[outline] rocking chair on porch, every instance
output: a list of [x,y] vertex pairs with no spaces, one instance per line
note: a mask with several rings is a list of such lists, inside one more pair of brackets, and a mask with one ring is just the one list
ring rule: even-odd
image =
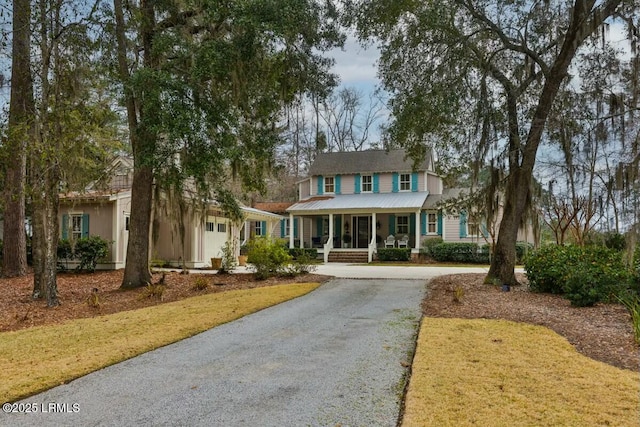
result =
[[409,246],[409,236],[407,235],[405,235],[397,242],[398,248],[405,247],[403,248],[408,248]]
[[389,235],[385,240],[384,242],[385,244],[385,248],[391,247],[391,248],[395,247],[395,238],[393,235]]

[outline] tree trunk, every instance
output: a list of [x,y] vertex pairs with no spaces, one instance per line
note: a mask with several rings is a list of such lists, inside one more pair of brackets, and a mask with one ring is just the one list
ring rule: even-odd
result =
[[135,162],[132,189],[130,227],[125,270],[121,288],[132,288],[144,286],[152,281],[149,265],[149,244],[153,182],[153,174],[151,166],[140,166]]
[[59,176],[56,165],[46,165],[40,181],[42,188],[34,193],[34,212],[33,216],[34,222],[34,236],[38,237],[33,241],[34,261],[34,297],[38,296],[45,299],[49,308],[60,304],[57,293],[57,252],[59,231],[58,218],[59,203],[58,192]]
[[592,11],[593,0],[588,5],[577,2],[572,11],[572,18],[560,51],[551,68],[545,76],[545,81],[532,119],[526,142],[522,149],[521,162],[515,167],[515,162],[510,162],[511,169],[507,179],[506,202],[493,259],[485,283],[491,283],[498,281],[502,284],[517,284],[514,271],[516,254],[515,249],[518,230],[526,208],[537,153],[551,108],[555,100],[560,87],[567,75],[567,71],[578,49],[589,35],[604,22],[607,17],[613,14],[621,1],[609,0],[599,7],[597,12]]
[[11,94],[9,120],[9,134],[5,148],[6,175],[4,193],[3,257],[2,266],[2,274],[6,277],[13,277],[25,275],[27,270],[26,249],[25,216],[26,147],[28,138],[32,135],[32,126],[34,115],[34,106],[32,82],[30,67],[30,0],[13,0],[13,32]]
[[[125,89],[130,139],[133,151],[134,163],[130,225],[126,264],[121,288],[132,288],[144,286],[151,281],[151,276],[149,264],[149,251],[151,216],[153,193],[153,159],[156,143],[156,134],[148,129],[148,126],[141,125],[143,116],[154,117],[154,111],[148,109],[145,105],[143,96],[139,106],[140,121],[137,120],[136,101],[135,94],[129,89]],[[153,2],[149,1],[141,1],[142,16],[141,35],[144,52],[144,68],[154,69],[158,64],[152,49],[155,21]],[[114,5],[116,16],[119,68],[121,78],[126,88],[129,77],[128,67],[126,61],[126,43],[121,0],[114,0]],[[153,101],[149,100],[149,104],[153,105]]]
[[529,189],[530,179],[522,179],[520,170],[516,170],[509,177],[505,197],[505,205],[502,219],[500,223],[498,238],[495,246],[490,269],[484,283],[505,284],[513,285],[517,283],[515,275],[516,248],[517,236],[520,224],[520,219],[524,210]]

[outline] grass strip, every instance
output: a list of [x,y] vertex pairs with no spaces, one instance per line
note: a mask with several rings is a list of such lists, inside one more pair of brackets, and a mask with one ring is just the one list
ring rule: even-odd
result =
[[34,394],[102,368],[194,335],[219,325],[305,294],[317,288],[319,283],[303,283],[272,286],[210,294],[145,308],[92,318],[74,320],[57,325],[35,327],[23,330],[0,333],[0,370],[2,377],[0,384],[0,403],[14,401]]
[[604,425],[627,426],[640,426],[640,375],[630,370],[619,369],[579,354],[566,339],[544,327],[499,320],[424,318],[420,329],[417,348],[406,398],[402,427],[421,426],[594,426]]

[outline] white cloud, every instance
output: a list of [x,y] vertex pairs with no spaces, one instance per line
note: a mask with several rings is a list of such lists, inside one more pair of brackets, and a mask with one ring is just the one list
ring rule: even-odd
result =
[[328,56],[333,57],[336,62],[332,70],[340,76],[340,84],[346,86],[368,86],[372,88],[379,84],[379,80],[377,76],[377,62],[379,58],[379,50],[374,46],[364,47],[352,36],[348,36],[343,49],[335,49],[329,52]]

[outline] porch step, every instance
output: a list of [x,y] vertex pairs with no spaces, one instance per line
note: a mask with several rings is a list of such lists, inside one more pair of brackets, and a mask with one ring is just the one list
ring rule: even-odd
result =
[[368,253],[365,251],[340,251],[332,250],[329,254],[328,258],[328,262],[354,263],[368,263]]

